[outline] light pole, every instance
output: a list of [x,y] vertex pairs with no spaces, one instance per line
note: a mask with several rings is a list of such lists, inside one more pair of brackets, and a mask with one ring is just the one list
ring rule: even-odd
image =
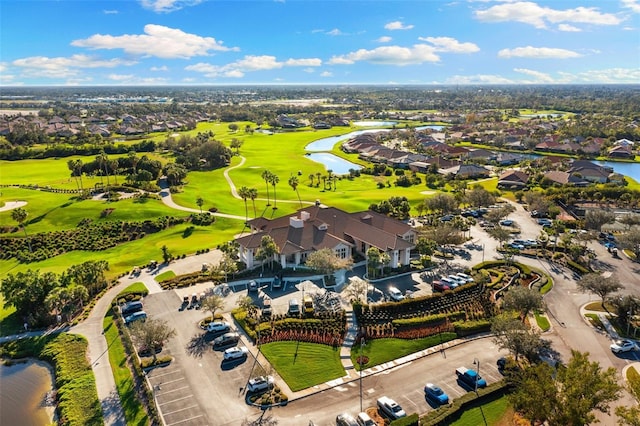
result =
[[362,401],[363,397],[362,388],[362,370],[363,354],[363,350],[365,342],[365,341],[364,337],[361,337],[360,348],[360,355],[359,359],[360,371],[359,381],[360,389],[360,412],[364,411],[363,410]]
[[477,372],[476,370],[477,375],[475,379],[475,389],[476,397],[478,397],[478,379],[480,376],[480,361],[476,358],[474,358],[473,365],[477,365]]

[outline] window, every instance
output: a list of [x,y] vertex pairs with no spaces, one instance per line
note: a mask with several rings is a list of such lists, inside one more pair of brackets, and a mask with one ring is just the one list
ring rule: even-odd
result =
[[347,248],[345,247],[343,247],[336,250],[335,251],[336,254],[339,258],[344,259],[347,257]]

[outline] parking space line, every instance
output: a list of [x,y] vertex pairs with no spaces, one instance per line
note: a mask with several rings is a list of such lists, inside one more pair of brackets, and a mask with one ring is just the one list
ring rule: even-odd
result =
[[178,391],[189,388],[189,386],[185,386],[178,388],[166,391],[167,392],[157,393],[156,392],[156,396],[162,396],[169,393]]
[[157,384],[159,385],[164,385],[176,382],[185,380],[182,376],[181,378],[164,382],[161,382]]
[[167,426],[171,426],[176,425],[182,423],[188,422],[192,420],[197,418],[204,417],[203,415],[197,415],[199,416],[195,416],[185,419],[173,423],[167,424],[165,425]]
[[159,378],[167,375],[176,373],[180,373],[180,371],[181,370],[177,369],[176,370],[156,375],[154,375],[150,376],[150,379],[157,378]]
[[186,396],[172,400],[165,402],[157,404],[160,405],[164,405],[176,402],[177,401],[184,400],[182,399],[192,398],[193,396],[192,394],[188,394],[190,395]]
[[197,404],[195,405],[194,405],[180,409],[171,412],[165,413],[163,413],[163,417],[165,417],[172,414],[182,411],[183,411],[194,408],[199,407]]

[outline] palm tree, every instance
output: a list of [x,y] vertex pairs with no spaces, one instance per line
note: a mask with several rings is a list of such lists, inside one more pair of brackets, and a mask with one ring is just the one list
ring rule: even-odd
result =
[[279,178],[277,175],[273,174],[271,174],[270,178],[270,182],[273,187],[274,195],[274,205],[273,210],[277,209],[276,189],[277,182],[278,184],[279,182]]
[[319,186],[320,184],[321,177],[321,173],[319,172],[317,172],[316,175],[317,181],[316,186]]
[[74,177],[75,179],[78,190],[80,190],[78,179],[78,177],[76,173],[76,169],[75,162],[74,160],[68,160],[67,162],[67,166],[71,173],[71,177]]
[[74,171],[77,177],[78,176],[79,176],[80,182],[80,187],[81,191],[84,191],[82,178],[83,168],[83,164],[82,160],[78,159],[74,161]]
[[258,192],[256,188],[249,188],[248,191],[248,196],[252,201],[254,213],[254,218],[257,216],[255,202],[256,197],[257,199],[258,193]]
[[117,159],[111,159],[113,160],[108,160],[108,166],[111,171],[113,175],[115,180],[115,184],[118,185],[117,178],[118,171],[119,167],[119,163]]
[[299,200],[300,206],[301,209],[302,207],[302,205],[300,197],[299,192],[297,189],[298,185],[299,185],[299,181],[297,177],[298,176],[291,176],[289,179],[288,183],[297,194]]
[[196,201],[196,203],[199,207],[200,209],[200,213],[202,213],[202,208],[204,201],[202,197],[198,197]]
[[310,186],[313,186],[315,176],[312,172],[309,176],[310,182]]
[[245,186],[242,186],[238,191],[238,195],[243,199],[245,206],[245,220],[248,221],[248,210],[247,199],[250,197],[249,193],[250,189]]
[[269,185],[272,173],[270,171],[266,170],[265,169],[261,175],[261,176],[265,182],[267,187],[267,206],[270,206]]

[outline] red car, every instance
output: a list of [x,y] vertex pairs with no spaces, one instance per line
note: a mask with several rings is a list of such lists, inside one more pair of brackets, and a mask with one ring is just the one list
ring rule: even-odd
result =
[[433,291],[442,292],[446,291],[450,289],[450,287],[444,283],[440,281],[433,281],[432,288],[433,286]]

